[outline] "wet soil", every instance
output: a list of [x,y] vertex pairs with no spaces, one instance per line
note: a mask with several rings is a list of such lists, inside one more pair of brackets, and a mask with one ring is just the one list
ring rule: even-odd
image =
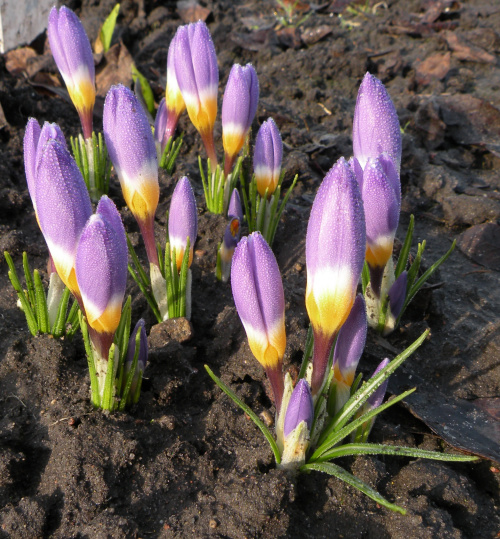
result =
[[[192,332],[170,327],[170,333],[152,332],[150,357],[139,404],[128,413],[110,415],[94,411],[89,402],[89,379],[81,336],[70,342],[30,335],[8,279],[6,261],[0,259],[0,537],[27,538],[231,537],[366,538],[493,538],[499,536],[500,300],[499,278],[500,158],[500,7],[493,2],[397,0],[376,4],[339,1],[297,6],[292,23],[311,13],[298,27],[279,25],[280,8],[276,2],[225,1],[205,3],[219,61],[222,91],[232,63],[253,63],[259,76],[261,97],[254,129],[271,115],[281,130],[285,147],[286,185],[297,172],[299,180],[278,229],[274,249],[283,275],[287,313],[286,369],[299,367],[308,324],[305,308],[305,232],[311,203],[323,176],[339,157],[352,155],[351,127],[357,89],[366,70],[383,80],[395,103],[403,130],[402,215],[398,238],[403,240],[411,213],[415,215],[415,241],[428,240],[423,262],[427,268],[459,237],[459,247],[407,310],[400,329],[384,340],[370,333],[360,369],[369,374],[384,356],[394,357],[428,327],[432,336],[389,383],[390,393],[417,385],[417,394],[383,414],[372,431],[372,441],[450,451],[449,444],[489,457],[474,464],[455,464],[386,457],[345,458],[339,463],[407,510],[407,516],[392,513],[336,479],[314,473],[295,478],[275,469],[271,451],[252,422],[215,387],[202,367],[206,363],[258,413],[274,410],[263,371],[251,354],[228,287],[215,280],[215,249],[225,226],[224,218],[206,213],[196,159],[203,147],[186,116],[180,122],[186,138],[172,178],[161,172],[161,202],[157,214],[157,238],[164,239],[165,214],[177,177],[188,173],[196,190],[200,222],[193,272]],[[42,87],[54,83],[55,67],[44,55],[45,35],[34,41],[30,72],[7,70],[7,56],[0,59],[0,207],[0,251],[9,250],[18,268],[25,250],[33,267],[44,271],[47,253],[27,191],[23,168],[22,139],[28,117],[59,122],[68,138],[80,129],[73,105]],[[186,12],[184,3],[124,0],[116,36],[151,83],[158,102],[164,82],[168,44]],[[114,2],[71,1],[92,39]],[[109,190],[144,261],[138,230],[115,181]],[[144,316],[148,330],[156,323],[134,284],[129,283],[134,320]],[[102,126],[97,106],[94,126]]]

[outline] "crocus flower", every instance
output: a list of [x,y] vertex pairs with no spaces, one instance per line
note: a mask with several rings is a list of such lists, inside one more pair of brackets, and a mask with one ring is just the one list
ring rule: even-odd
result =
[[237,246],[233,257],[231,273],[231,283],[233,296],[237,310],[246,332],[252,353],[265,369],[271,384],[274,394],[277,413],[279,413],[283,392],[282,360],[284,355],[286,344],[283,286],[278,266],[272,251],[259,232],[254,232],[249,236],[242,239]]
[[26,178],[31,199],[36,213],[35,187],[36,177],[36,173],[46,142],[51,139],[57,140],[63,147],[67,147],[64,136],[59,126],[55,123],[51,123],[45,122],[42,129],[36,119],[30,118],[28,121],[23,142],[24,152],[24,161]]
[[258,191],[261,197],[265,196],[267,189],[267,197],[271,196],[277,188],[281,172],[283,145],[280,132],[273,119],[270,118],[262,124],[258,132],[255,143],[253,163],[254,172]]
[[217,161],[213,137],[213,129],[217,112],[217,101],[219,74],[215,49],[208,28],[204,22],[199,22],[179,27],[174,38],[173,61],[177,81],[191,121],[202,137],[209,158],[215,165]]
[[106,359],[120,320],[128,270],[128,252],[125,232],[121,218],[114,204],[107,196],[102,196],[96,210],[96,214],[91,216],[82,232],[78,245],[76,256],[76,275],[88,323],[95,333],[91,337],[94,344],[101,357]]
[[[400,192],[386,174],[380,160],[369,158],[366,163],[363,174],[362,195],[365,213],[366,225],[366,258],[370,271],[372,291],[379,297],[384,268],[392,255],[394,239],[399,220],[400,206]],[[389,160],[388,166],[393,167]]]
[[387,152],[394,162],[398,175],[400,170],[402,146],[400,129],[398,117],[393,103],[382,82],[369,73],[366,73],[360,86],[358,93],[353,122],[353,152],[363,169],[368,159],[378,157],[382,152]]
[[227,282],[229,279],[231,268],[231,264],[234,251],[240,239],[240,222],[238,218],[232,218],[225,230],[222,243],[220,247],[221,276],[222,282]]
[[306,306],[314,334],[314,344],[312,386],[312,392],[315,396],[322,386],[331,347],[335,337],[348,316],[355,298],[357,285],[363,268],[366,240],[363,205],[357,182],[345,160],[341,158],[330,170],[319,188],[312,207],[307,230],[306,243],[307,282],[306,293]]
[[178,182],[173,193],[170,206],[168,228],[170,247],[172,252],[174,248],[176,252],[176,263],[178,271],[180,271],[187,243],[188,236],[190,240],[190,247],[188,267],[190,266],[193,258],[194,244],[196,240],[198,225],[196,202],[191,185],[187,177],[182,177]]
[[92,134],[92,117],[95,98],[95,70],[91,46],[82,24],[79,19],[73,11],[63,5],[58,12],[57,7],[53,7],[49,15],[48,26],[48,36],[53,57],[64,80],[71,98],[79,114],[83,130],[84,138],[89,139]]
[[136,369],[131,384],[128,400],[131,404],[135,404],[138,400],[140,392],[140,385],[142,381],[142,375],[145,369],[148,357],[148,345],[144,319],[140,319],[137,323],[130,336],[127,352],[124,365],[124,373],[122,381],[122,394],[125,389],[128,377],[132,366],[135,353],[136,341],[137,333],[140,332],[139,350]]
[[334,351],[333,362],[334,377],[331,387],[334,392],[330,394],[335,397],[335,402],[331,403],[331,415],[334,415],[347,401],[350,395],[350,389],[353,383],[357,366],[361,357],[366,342],[367,328],[367,319],[365,302],[362,295],[358,295],[355,300],[352,308],[346,321],[339,331]]
[[235,188],[232,193],[229,204],[227,213],[229,218],[237,218],[241,224],[243,220],[243,213],[242,209],[240,196],[238,190]]
[[38,166],[35,185],[35,191],[36,209],[40,227],[45,239],[60,278],[77,299],[81,299],[75,272],[75,264],[77,245],[84,227],[92,212],[92,206],[86,186],[78,166],[66,148],[56,140],[52,139],[45,144]]
[[231,69],[224,94],[222,108],[222,135],[225,154],[225,172],[226,176],[231,172],[235,157],[239,153],[243,146],[256,113],[259,94],[259,87],[257,75],[252,65],[248,64],[244,67],[236,63]]
[[157,152],[157,156],[158,162],[160,162],[168,139],[165,141],[165,132],[168,119],[168,112],[165,97],[160,102],[156,115],[155,119],[154,130],[154,138],[156,146]]
[[311,427],[314,414],[314,406],[309,385],[305,379],[300,379],[294,389],[290,398],[286,412],[284,424],[284,434],[286,438],[300,423],[305,422],[309,431]]
[[109,155],[119,178],[125,202],[136,219],[141,230],[150,264],[158,265],[158,261],[154,235],[154,218],[159,198],[158,167],[156,148],[150,126],[147,117],[138,100],[131,90],[122,85],[111,87],[106,97],[103,115],[103,127],[105,140]]

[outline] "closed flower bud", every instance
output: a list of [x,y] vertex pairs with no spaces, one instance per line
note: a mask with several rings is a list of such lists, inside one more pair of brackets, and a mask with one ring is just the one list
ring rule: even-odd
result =
[[314,406],[309,385],[305,379],[300,379],[294,389],[289,401],[286,411],[284,426],[284,432],[285,438],[302,422],[306,423],[308,429],[310,430],[314,414]]
[[[367,160],[363,174],[362,195],[365,213],[366,225],[366,259],[371,271],[372,288],[378,297],[380,291],[380,287],[384,269],[389,259],[392,255],[394,239],[399,220],[400,206],[400,193],[391,180],[386,174],[379,158]],[[395,173],[390,158],[385,164]]]
[[280,132],[273,119],[270,118],[262,124],[258,132],[255,143],[253,163],[254,172],[258,191],[261,197],[265,196],[267,189],[267,197],[271,196],[277,188],[281,172],[283,145]]
[[398,317],[403,307],[406,298],[407,278],[407,272],[404,270],[394,282],[388,292],[390,307],[392,316],[396,318]]
[[191,185],[187,177],[182,177],[178,182],[173,193],[170,206],[168,226],[168,230],[171,252],[175,247],[177,269],[180,271],[184,254],[187,244],[187,239],[189,236],[190,244],[190,249],[188,267],[192,264],[194,245],[197,237],[198,221],[196,202]]
[[377,157],[384,152],[388,153],[394,163],[397,173],[399,174],[401,163],[402,143],[399,122],[396,110],[390,97],[382,82],[369,73],[366,73],[360,86],[358,93],[353,122],[353,152],[363,169],[368,159]]
[[148,256],[150,262],[158,266],[158,262],[154,235],[154,217],[159,199],[158,166],[156,148],[148,119],[138,100],[131,90],[122,85],[112,86],[107,95],[104,106],[103,125],[105,140],[109,155],[120,181],[125,202],[138,222],[145,242]]
[[75,263],[78,241],[87,221],[92,214],[92,207],[88,191],[78,166],[66,148],[57,141],[52,139],[47,142],[43,149],[36,175],[35,190],[36,210],[40,226],[60,278],[78,300],[80,295],[75,273]]
[[306,293],[306,306],[314,333],[314,345],[312,387],[313,396],[321,389],[332,343],[340,328],[348,317],[356,295],[356,290],[363,267],[366,241],[364,211],[358,184],[345,160],[341,158],[328,173],[319,188],[312,207],[307,230],[306,243],[307,282]]
[[209,158],[215,163],[217,162],[213,137],[213,129],[217,112],[217,101],[219,74],[215,49],[208,28],[204,22],[199,22],[179,27],[174,38],[173,61],[177,81],[191,121],[200,134],[204,143]]
[[[384,399],[388,384],[388,379],[383,382],[367,400],[366,402],[367,408],[365,411],[379,407],[382,403]],[[374,377],[383,369],[389,364],[389,359],[385,358],[378,366],[372,375],[372,379]]]
[[228,211],[228,218],[237,218],[241,224],[243,220],[243,213],[242,209],[240,196],[238,190],[235,188],[232,193],[229,204]]
[[76,275],[88,324],[101,337],[101,356],[106,358],[120,320],[122,304],[124,296],[128,271],[128,253],[125,232],[121,218],[114,204],[107,196],[103,196],[98,204],[95,215],[91,216],[82,232],[78,245],[76,257]]
[[226,160],[225,165],[225,172],[227,176],[230,172],[235,158],[242,148],[256,113],[259,94],[259,88],[257,75],[252,65],[248,64],[243,67],[236,63],[231,69],[224,94],[222,109],[222,136]]
[[73,11],[64,6],[58,11],[55,6],[49,14],[48,27],[48,36],[53,57],[64,80],[71,98],[79,114],[85,139],[92,136],[92,117],[95,99],[95,70],[91,46],[82,24]]
[[241,240],[236,248],[233,258],[231,273],[231,283],[233,296],[237,310],[246,332],[251,350],[258,361],[263,365],[270,380],[274,393],[277,411],[279,412],[283,391],[282,362],[286,345],[283,286],[278,266],[272,250],[265,241],[260,233],[256,232]]

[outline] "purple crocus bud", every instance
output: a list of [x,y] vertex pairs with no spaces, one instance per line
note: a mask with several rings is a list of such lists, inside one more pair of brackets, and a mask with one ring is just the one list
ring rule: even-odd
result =
[[168,119],[168,114],[165,97],[160,102],[156,115],[155,119],[154,130],[154,138],[157,150],[157,154],[158,162],[160,162],[164,150],[167,142],[166,140],[164,141],[166,127]]
[[[380,289],[385,266],[392,255],[394,239],[399,220],[400,206],[400,193],[395,189],[393,184],[386,174],[382,165],[378,158],[369,158],[364,168],[362,194],[366,223],[366,260],[370,269],[371,285],[373,291],[378,298],[380,294]],[[392,167],[389,159],[385,166]]]
[[231,69],[224,94],[222,108],[222,135],[225,154],[225,171],[226,177],[231,171],[235,158],[242,148],[256,113],[259,95],[259,87],[257,75],[252,65],[248,64],[244,67],[236,63]]
[[356,290],[364,263],[366,239],[364,211],[358,184],[345,160],[341,158],[328,172],[318,191],[311,210],[306,237],[306,255],[307,273],[306,306],[314,333],[314,344],[312,386],[313,396],[321,389],[333,340],[349,315],[356,295]]
[[168,229],[171,253],[175,247],[177,269],[180,271],[184,254],[187,244],[187,239],[189,236],[190,243],[190,247],[188,267],[190,267],[193,258],[194,244],[196,240],[198,227],[198,220],[196,202],[194,194],[190,183],[187,177],[182,177],[178,182],[174,190],[170,205]]
[[79,114],[85,140],[92,136],[92,117],[95,98],[95,70],[91,46],[82,24],[79,19],[73,11],[64,6],[58,11],[55,6],[49,14],[48,27],[48,36],[52,53],[55,61],[67,87],[69,95]]
[[124,297],[128,270],[128,253],[125,232],[121,218],[115,205],[107,196],[103,196],[100,200],[96,210],[96,214],[91,216],[82,232],[78,245],[76,257],[76,275],[88,323],[98,337],[98,343],[93,339],[94,344],[103,358],[107,358],[110,347],[121,317],[122,302]]
[[186,108],[186,106],[177,81],[174,62],[174,56],[176,37],[175,35],[169,46],[167,61],[167,72],[166,95],[167,121],[163,137],[165,146],[169,139],[173,136],[181,114]]
[[246,332],[250,348],[255,357],[265,369],[271,384],[274,394],[277,413],[279,413],[283,392],[282,362],[286,345],[285,322],[284,310],[285,306],[283,287],[278,265],[271,249],[259,232],[255,232],[244,238],[238,243],[233,256],[231,272],[231,283],[233,296],[237,310]]
[[356,369],[364,349],[366,341],[367,329],[367,319],[365,302],[363,297],[360,293],[356,298],[352,308],[346,321],[339,331],[335,347],[333,359],[334,367],[334,375],[337,381],[345,383],[350,388],[353,382]]
[[53,259],[54,264],[61,279],[77,299],[81,299],[75,272],[75,264],[77,245],[84,227],[92,212],[92,207],[88,191],[80,171],[69,151],[56,140],[51,139],[44,146],[36,174],[35,191],[36,208],[39,224]]
[[237,218],[241,224],[243,220],[243,213],[242,209],[240,196],[238,190],[235,188],[232,193],[229,204],[228,211],[228,218]]
[[407,272],[404,270],[394,282],[390,288],[388,293],[391,311],[392,315],[396,318],[398,317],[403,307],[406,298],[407,278]]
[[257,134],[255,143],[253,163],[255,177],[258,191],[261,197],[264,197],[267,189],[267,196],[270,197],[276,189],[280,179],[283,149],[283,145],[280,132],[273,119],[270,118],[262,124]]
[[286,412],[284,423],[284,434],[286,438],[301,422],[305,422],[309,431],[311,427],[314,414],[314,406],[309,385],[305,379],[300,379],[294,389],[290,398]]
[[236,247],[240,238],[240,221],[236,218],[232,218],[225,230],[222,243],[219,250],[221,267],[221,280],[226,283],[229,279],[230,275],[232,258]]
[[353,152],[363,170],[369,158],[377,158],[382,152],[387,152],[394,162],[398,175],[400,170],[402,147],[400,128],[397,113],[393,103],[382,82],[369,73],[366,73],[360,86],[358,93],[353,122]]
[[124,375],[122,381],[122,394],[125,389],[128,377],[133,364],[135,352],[137,333],[140,332],[139,350],[136,369],[132,381],[129,394],[129,399],[130,403],[134,404],[138,401],[139,395],[139,389],[138,385],[142,382],[142,375],[145,369],[148,357],[148,345],[144,319],[140,319],[137,323],[130,336],[124,367]]
[[201,136],[209,158],[215,166],[217,162],[213,136],[213,129],[217,112],[217,101],[219,74],[215,49],[208,28],[204,22],[199,22],[179,27],[174,38],[173,61],[177,81],[191,121]]
[[[366,401],[367,409],[365,409],[365,412],[371,409],[375,409],[381,405],[384,399],[388,384],[388,379],[384,381]],[[389,359],[385,358],[378,366],[374,372],[372,378],[376,375],[389,364]]]
[[125,202],[138,222],[145,244],[149,262],[158,266],[158,260],[154,234],[154,217],[159,199],[158,166],[156,149],[149,122],[143,109],[138,100],[131,90],[122,85],[111,86],[105,100],[103,118],[103,128],[105,140],[109,155],[120,181]]

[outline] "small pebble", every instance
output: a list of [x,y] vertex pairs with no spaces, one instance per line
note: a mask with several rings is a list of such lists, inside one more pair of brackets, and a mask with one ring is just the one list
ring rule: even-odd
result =
[[218,524],[216,520],[212,519],[209,522],[209,526],[212,530],[213,529],[217,528]]
[[265,411],[261,412],[260,417],[264,423],[267,427],[271,427],[274,423],[274,419],[272,415],[268,410],[263,410]]

